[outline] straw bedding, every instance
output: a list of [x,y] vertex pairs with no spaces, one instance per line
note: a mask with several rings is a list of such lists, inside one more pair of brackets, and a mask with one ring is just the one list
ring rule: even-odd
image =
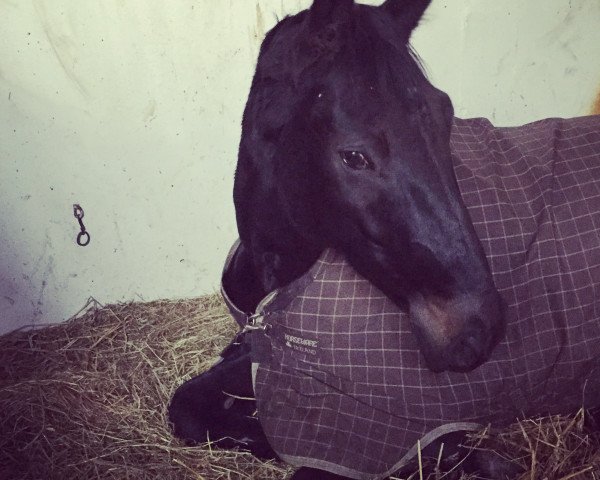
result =
[[[260,462],[244,452],[224,452],[211,449],[209,444],[202,447],[187,447],[172,437],[164,414],[170,397],[179,384],[208,368],[235,332],[235,327],[218,294],[190,300],[119,304],[103,307],[94,302],[80,315],[66,323],[34,331],[13,332],[0,338],[0,479],[219,479],[282,479],[290,476],[291,470],[278,462]],[[586,430],[584,411],[573,416],[524,420],[501,432],[483,432],[472,440],[481,448],[492,448],[518,461],[527,469],[522,479],[600,479],[600,473],[594,471],[600,464],[600,439]],[[458,478],[454,473],[443,478]],[[434,472],[430,478],[442,478]],[[416,471],[411,478],[420,478]]]
[[99,478],[116,479],[283,478],[285,471],[280,465],[260,464],[248,454],[234,454],[187,448],[172,438],[165,420],[165,408],[172,393],[179,383],[208,368],[235,329],[217,295],[184,301],[163,301],[94,307],[68,323],[32,332],[13,333],[0,339],[0,410],[2,414],[0,429],[0,479],[80,479]]

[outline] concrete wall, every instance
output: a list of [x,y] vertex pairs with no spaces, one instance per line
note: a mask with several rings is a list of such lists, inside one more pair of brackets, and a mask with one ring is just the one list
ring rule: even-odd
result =
[[[0,265],[0,333],[25,325],[61,321],[78,311],[90,295],[103,303],[126,300],[188,297],[212,291],[218,286],[221,265],[236,233],[231,195],[240,121],[260,41],[279,16],[297,11],[311,2],[296,0],[193,0],[170,2],[159,0],[0,0]],[[432,80],[452,96],[459,116],[487,116],[499,124],[517,124],[548,116],[577,116],[588,112],[600,83],[600,2],[593,0],[435,0],[413,42],[426,63]],[[85,210],[84,222],[91,235],[91,244],[83,249],[75,244],[78,227],[71,206],[78,202]]]

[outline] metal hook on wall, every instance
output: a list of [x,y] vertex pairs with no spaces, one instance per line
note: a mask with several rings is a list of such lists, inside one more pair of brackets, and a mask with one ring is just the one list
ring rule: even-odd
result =
[[91,238],[89,233],[87,232],[82,220],[84,216],[84,212],[82,208],[78,203],[73,205],[74,216],[78,221],[80,228],[80,232],[77,236],[77,241],[76,239],[78,245],[83,247],[87,246],[90,242]]

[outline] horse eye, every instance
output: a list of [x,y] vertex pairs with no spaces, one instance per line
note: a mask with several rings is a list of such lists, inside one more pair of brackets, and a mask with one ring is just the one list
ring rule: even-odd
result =
[[341,151],[340,156],[343,161],[345,165],[355,170],[363,170],[367,169],[372,168],[372,164],[370,160],[367,156],[360,152],[356,151]]

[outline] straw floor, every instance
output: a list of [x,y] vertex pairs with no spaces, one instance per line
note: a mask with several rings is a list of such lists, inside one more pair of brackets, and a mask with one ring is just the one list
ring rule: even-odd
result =
[[[15,332],[0,338],[0,480],[37,479],[219,479],[283,479],[289,477],[291,469],[277,462],[262,463],[245,452],[225,452],[203,447],[187,447],[172,437],[165,419],[166,406],[175,388],[184,381],[207,369],[235,332],[235,327],[217,294],[184,301],[162,301],[101,306],[93,302],[77,317],[66,323],[38,330]],[[481,448],[493,448],[522,464],[527,470],[519,479],[547,479],[552,480],[599,479],[600,441],[586,429],[584,412],[572,416],[523,420],[505,431],[482,434]],[[458,478],[455,472],[445,476],[433,472],[429,478]],[[416,470],[410,478],[419,479],[420,473]]]

